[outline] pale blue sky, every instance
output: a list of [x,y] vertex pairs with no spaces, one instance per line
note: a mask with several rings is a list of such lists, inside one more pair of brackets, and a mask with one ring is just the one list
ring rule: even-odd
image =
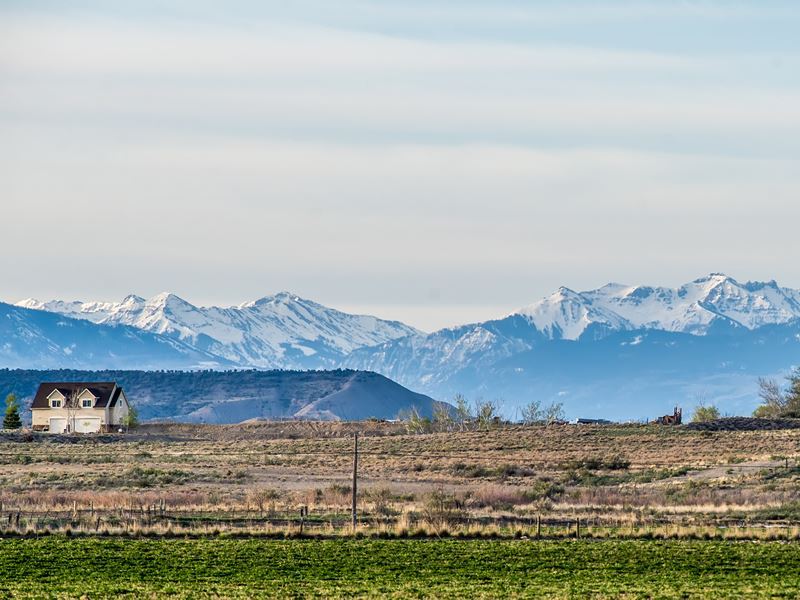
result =
[[286,289],[335,307],[402,319],[425,329],[497,316],[537,299],[561,284],[582,290],[613,281],[675,285],[713,270],[744,279],[775,279],[800,288],[797,227],[800,220],[800,5],[795,2],[446,2],[442,1],[146,2],[13,2],[0,0],[0,177],[3,301],[30,296],[113,300],[133,291],[145,296],[169,289],[196,303],[232,304]]

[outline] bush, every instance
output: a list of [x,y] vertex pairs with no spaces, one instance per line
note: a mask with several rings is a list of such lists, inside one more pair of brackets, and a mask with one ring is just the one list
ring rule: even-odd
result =
[[530,501],[548,500],[555,500],[561,496],[564,492],[564,487],[551,481],[543,479],[538,481],[524,493]]
[[122,419],[120,424],[124,427],[126,431],[131,429],[135,429],[139,425],[138,412],[134,406],[130,405],[128,412]]
[[423,514],[426,521],[433,525],[440,526],[446,526],[451,525],[464,518],[464,503],[457,498],[454,494],[445,492],[442,490],[436,490],[426,496]]
[[714,421],[720,418],[720,413],[718,408],[714,405],[709,405],[699,404],[693,414],[691,421],[696,423],[701,422],[707,422]]

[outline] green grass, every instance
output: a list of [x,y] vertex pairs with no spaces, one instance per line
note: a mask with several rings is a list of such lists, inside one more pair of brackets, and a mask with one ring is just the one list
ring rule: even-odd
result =
[[55,537],[0,540],[0,597],[52,597],[171,596],[186,598],[231,597],[381,596],[400,597],[627,597],[797,597],[800,592],[800,545],[777,543],[622,541],[539,541],[375,540],[161,539],[77,538]]

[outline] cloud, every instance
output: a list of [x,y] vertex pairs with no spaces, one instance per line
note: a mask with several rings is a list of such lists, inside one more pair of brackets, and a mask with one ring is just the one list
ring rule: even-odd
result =
[[28,16],[11,16],[0,24],[3,51],[0,66],[8,72],[39,72],[65,74],[98,74],[164,76],[231,75],[252,77],[298,73],[317,77],[333,70],[337,73],[362,73],[366,71],[386,71],[395,74],[411,71],[430,73],[457,71],[482,72],[495,69],[552,72],[597,70],[660,70],[692,67],[693,61],[686,57],[643,51],[618,51],[613,49],[504,42],[493,40],[437,41],[360,31],[349,31],[313,25],[263,23],[246,28],[224,28],[205,24],[192,27],[93,18],[47,18]]
[[360,143],[384,139],[391,144],[416,140],[447,143],[482,142],[537,145],[615,145],[664,150],[708,148],[710,152],[797,153],[800,123],[798,87],[758,79],[758,85],[747,79],[765,71],[763,56],[717,57],[530,43],[500,43],[492,40],[434,41],[308,26],[267,23],[240,30],[200,25],[191,28],[115,20],[14,16],[0,23],[1,110],[16,123],[33,122],[127,132],[154,130],[261,138],[308,139]]
[[[0,258],[11,296],[86,296],[78,283],[101,273],[106,298],[174,289],[198,302],[234,303],[284,288],[340,305],[516,306],[526,304],[561,284],[588,289],[611,279],[675,284],[708,271],[724,270],[740,277],[769,278],[795,273],[794,223],[798,221],[800,122],[796,47],[777,53],[741,48],[724,53],[671,48],[656,50],[638,42],[657,27],[635,28],[616,2],[580,14],[550,5],[531,13],[523,3],[453,5],[370,3],[368,13],[346,20],[330,8],[304,16],[289,6],[250,4],[249,11],[276,17],[216,22],[213,4],[192,3],[203,18],[125,17],[98,3],[81,3],[85,12],[11,11],[0,18],[0,161],[5,243],[13,250]],[[709,3],[635,3],[635,18],[741,19],[757,5],[727,12]],[[560,35],[496,35],[516,11],[551,26]],[[472,24],[463,35],[419,30],[428,11]],[[596,19],[614,23],[621,43],[602,43],[573,24]],[[76,231],[91,231],[92,246],[62,241]],[[395,13],[418,26],[392,28]]]

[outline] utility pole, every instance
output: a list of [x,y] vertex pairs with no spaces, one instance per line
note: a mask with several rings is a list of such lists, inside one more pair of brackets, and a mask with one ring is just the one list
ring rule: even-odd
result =
[[358,432],[355,432],[354,436],[353,457],[352,491],[352,526],[354,533],[357,525],[357,478],[358,456]]

